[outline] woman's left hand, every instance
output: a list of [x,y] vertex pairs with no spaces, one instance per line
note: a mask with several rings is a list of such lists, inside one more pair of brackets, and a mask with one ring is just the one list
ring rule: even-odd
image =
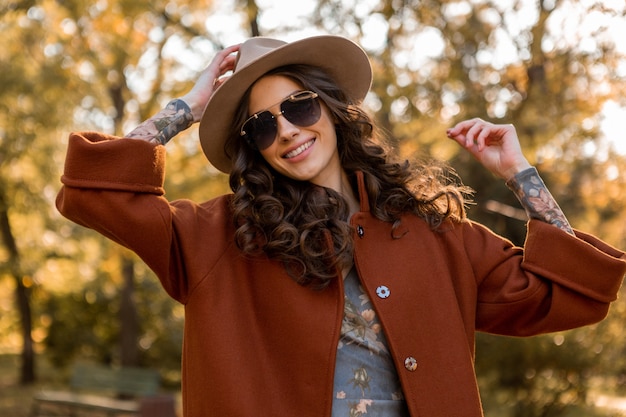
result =
[[493,124],[478,118],[464,121],[447,130],[447,136],[454,140],[468,151],[484,166],[495,175],[507,180],[519,172],[531,167],[530,163],[523,155],[517,134],[513,125]]

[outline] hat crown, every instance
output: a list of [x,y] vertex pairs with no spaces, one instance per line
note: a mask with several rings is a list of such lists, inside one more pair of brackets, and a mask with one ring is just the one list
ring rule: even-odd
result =
[[270,38],[257,37],[246,40],[240,47],[234,71],[236,72],[246,67],[255,61],[278,48],[287,44],[287,42]]

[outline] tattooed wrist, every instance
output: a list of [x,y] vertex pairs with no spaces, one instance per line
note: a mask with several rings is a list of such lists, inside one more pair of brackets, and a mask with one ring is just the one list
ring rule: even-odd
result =
[[155,115],[142,123],[125,137],[128,138],[139,139],[154,143],[165,145],[171,139],[179,133],[190,127],[193,123],[193,115],[190,108],[186,102],[180,99],[174,99],[167,104],[165,108]]
[[527,214],[530,218],[540,220],[553,225],[573,235],[573,230],[564,214],[558,204],[545,185],[538,173],[536,168],[532,167],[518,173],[506,182],[507,187],[513,191]]

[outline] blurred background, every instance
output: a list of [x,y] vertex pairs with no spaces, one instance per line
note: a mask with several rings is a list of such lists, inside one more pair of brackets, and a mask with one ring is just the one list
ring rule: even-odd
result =
[[[272,36],[288,41],[319,33],[341,34],[360,43],[369,53],[376,77],[365,105],[387,132],[396,152],[403,156],[448,160],[477,195],[469,215],[521,245],[525,237],[525,216],[512,193],[444,136],[446,128],[465,118],[480,117],[499,123],[514,123],[527,157],[535,164],[574,227],[593,233],[619,248],[626,248],[626,9],[624,0],[297,0],[96,0],[0,0],[0,379],[0,415],[26,416],[33,393],[42,387],[65,385],[70,366],[79,359],[112,365],[134,365],[159,369],[165,391],[179,392],[181,343],[184,320],[182,307],[169,299],[152,273],[132,253],[62,218],[54,207],[69,131],[94,130],[121,135],[188,90],[217,50],[255,35]],[[578,330],[524,339],[480,335],[477,344],[477,371],[487,417],[626,416],[626,301],[623,296],[613,305],[605,322]],[[208,164],[199,148],[195,127],[168,144],[167,195],[171,199],[184,197],[202,201],[228,191],[226,177]]]

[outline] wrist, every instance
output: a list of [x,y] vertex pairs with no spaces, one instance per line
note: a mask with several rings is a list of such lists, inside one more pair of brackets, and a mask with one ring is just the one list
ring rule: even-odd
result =
[[519,174],[534,167],[526,160],[523,161],[504,171],[502,177],[507,183],[512,180]]
[[206,103],[201,103],[194,99],[194,97],[188,94],[187,94],[179,98],[179,100],[182,100],[189,108],[193,117],[193,122],[199,122],[202,116],[204,109],[204,104]]
[[525,169],[521,169],[521,170],[509,176],[505,183],[507,187],[515,192],[520,188],[521,184],[531,181],[535,180],[535,182],[537,177],[542,182],[537,170],[534,166],[529,165]]

